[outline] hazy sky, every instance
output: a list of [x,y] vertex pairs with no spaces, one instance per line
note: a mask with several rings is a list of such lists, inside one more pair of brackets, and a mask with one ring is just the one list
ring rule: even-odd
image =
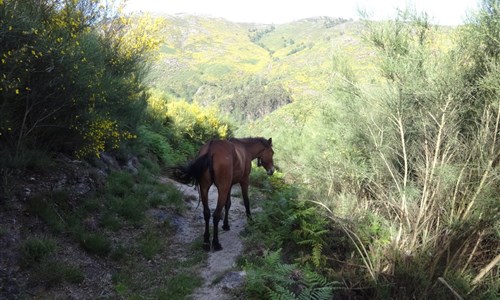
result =
[[382,19],[393,18],[396,14],[397,9],[412,8],[420,12],[427,12],[432,22],[444,25],[456,25],[462,23],[466,17],[466,13],[476,9],[478,5],[478,0],[416,0],[412,1],[404,0],[294,0],[247,0],[243,1],[235,0],[128,0],[127,11],[161,12],[169,14],[184,13],[226,18],[231,21],[242,22],[270,23],[279,24],[309,17],[324,16],[351,18],[355,19],[359,18],[358,8],[364,9],[375,19]]

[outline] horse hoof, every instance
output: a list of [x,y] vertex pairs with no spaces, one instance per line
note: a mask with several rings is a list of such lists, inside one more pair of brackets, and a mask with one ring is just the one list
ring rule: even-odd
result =
[[230,226],[228,225],[223,225],[222,228],[223,230],[228,231],[230,230]]
[[223,249],[220,243],[215,243],[217,244],[213,244],[213,250],[215,251],[219,251]]
[[210,243],[203,243],[203,250],[208,251],[212,250],[211,249]]

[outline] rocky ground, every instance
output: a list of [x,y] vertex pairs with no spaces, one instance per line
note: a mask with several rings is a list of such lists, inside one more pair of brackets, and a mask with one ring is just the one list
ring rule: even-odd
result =
[[[238,256],[242,254],[243,246],[240,234],[245,227],[247,221],[242,199],[233,196],[231,208],[229,212],[230,231],[219,230],[219,238],[224,250],[209,253],[208,260],[199,270],[204,282],[203,286],[196,290],[192,297],[193,299],[206,300],[220,300],[237,298],[235,291],[243,285],[246,276],[245,272],[237,269],[235,264]],[[171,249],[178,249],[171,252],[173,253],[183,253],[182,249],[202,235],[204,230],[203,210],[201,204],[198,206],[198,191],[191,187],[174,182],[166,178],[160,180],[173,183],[190,201],[188,202],[189,208],[184,215],[183,220],[179,220],[177,228],[177,233],[173,239]],[[209,192],[210,206],[213,211],[217,197],[217,190],[213,185]],[[232,190],[239,190],[235,185]]]

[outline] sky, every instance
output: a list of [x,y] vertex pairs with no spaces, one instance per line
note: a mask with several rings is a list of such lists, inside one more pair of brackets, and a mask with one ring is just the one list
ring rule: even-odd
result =
[[438,0],[314,0],[247,0],[243,1],[237,0],[127,0],[126,12],[138,11],[164,13],[173,15],[179,13],[219,17],[235,22],[247,22],[269,24],[280,24],[311,17],[323,16],[358,19],[360,8],[366,11],[372,20],[395,18],[398,9],[410,8],[419,12],[426,12],[432,23],[444,25],[457,25],[463,23],[469,12],[478,8],[478,0],[454,0],[450,1]]

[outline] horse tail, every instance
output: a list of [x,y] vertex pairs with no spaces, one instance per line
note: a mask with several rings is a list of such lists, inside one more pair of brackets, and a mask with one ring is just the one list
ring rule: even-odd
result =
[[204,172],[208,169],[212,177],[212,163],[211,154],[207,153],[203,155],[188,163],[187,165],[174,167],[172,174],[173,179],[181,183],[186,184],[193,184],[197,186]]

